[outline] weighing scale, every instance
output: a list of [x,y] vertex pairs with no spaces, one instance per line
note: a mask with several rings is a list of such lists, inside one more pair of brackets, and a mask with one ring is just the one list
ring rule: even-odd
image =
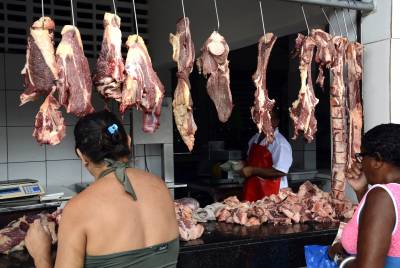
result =
[[48,200],[52,202],[45,202],[41,199],[46,195],[44,189],[37,180],[29,179],[19,179],[21,180],[0,181],[0,213],[6,212],[21,211],[35,209],[41,209],[58,206],[62,203],[60,201],[56,202],[53,200]]

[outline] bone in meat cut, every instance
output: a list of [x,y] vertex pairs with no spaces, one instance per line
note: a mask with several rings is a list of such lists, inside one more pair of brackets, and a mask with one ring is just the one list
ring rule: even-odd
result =
[[298,95],[298,99],[293,103],[291,108],[289,108],[290,114],[294,124],[294,135],[293,139],[296,139],[300,131],[303,132],[304,137],[310,142],[314,139],[315,132],[317,131],[317,122],[315,116],[315,107],[319,101],[315,96],[313,88],[311,73],[311,67],[313,56],[313,51],[316,45],[314,39],[309,36],[306,37],[301,34],[299,34],[296,40],[296,49],[298,49],[300,53],[299,55],[300,63],[299,67],[301,80],[301,87]]
[[258,61],[256,73],[253,76],[253,80],[256,87],[254,105],[251,109],[251,113],[253,120],[256,124],[259,130],[259,132],[263,131],[267,140],[269,144],[273,142],[274,138],[274,130],[271,123],[271,112],[275,104],[275,100],[269,99],[268,94],[267,83],[266,78],[268,63],[271,51],[274,44],[277,38],[271,33],[268,33],[260,38],[258,45]]
[[330,92],[331,118],[331,130],[334,138],[333,141],[332,174],[331,183],[332,181],[332,193],[334,198],[339,199],[344,199],[345,183],[345,173],[347,161],[347,157],[348,129],[346,117],[346,100],[344,80],[344,65],[347,42],[347,38],[335,36],[332,40],[335,47],[335,53],[331,68],[332,78]]
[[120,28],[121,19],[117,15],[110,13],[105,13],[103,22],[104,28],[104,32],[102,45],[100,54],[96,64],[96,68],[93,77],[93,82],[98,92],[106,99],[114,99],[117,101],[121,101],[121,87],[124,80],[124,61],[121,52],[122,36]]
[[178,82],[174,93],[173,110],[176,126],[183,140],[191,152],[193,148],[195,139],[194,136],[197,129],[193,116],[193,110],[192,108],[193,104],[190,92],[191,87],[190,85],[189,76],[192,71],[195,58],[194,44],[191,38],[190,28],[189,27],[190,23],[189,19],[186,17],[179,20],[177,24],[177,30],[175,35],[170,34],[170,42],[173,47],[173,60],[178,64],[178,70],[177,74]]
[[48,17],[41,17],[40,19],[34,22],[30,29],[30,34],[28,38],[28,43],[26,55],[26,63],[21,73],[24,77],[25,92],[20,95],[20,106],[30,101],[34,101],[40,95],[48,95],[55,87],[55,82],[58,78],[58,72],[55,58],[54,41],[54,33],[55,25],[53,20]]
[[53,96],[51,92],[46,98],[44,102],[41,106],[39,111],[35,119],[35,127],[33,135],[36,139],[38,143],[42,144],[46,144],[55,145],[59,144],[65,136],[65,131],[64,119],[60,111],[59,112],[60,105],[57,100]]
[[315,61],[319,66],[319,74],[316,82],[322,88],[323,88],[325,76],[324,78],[324,68],[329,69],[333,60],[333,57],[335,53],[335,49],[334,45],[332,41],[332,36],[324,31],[319,29],[313,29],[311,35],[315,41],[317,50],[315,56]]
[[359,153],[361,150],[361,141],[363,122],[363,112],[361,99],[360,82],[362,78],[362,58],[363,48],[362,44],[356,42],[352,42],[347,45],[346,52],[346,59],[348,74],[348,102],[349,106],[348,108],[349,112],[348,117],[349,124],[348,135],[348,143],[347,154],[348,152],[347,161],[347,166],[349,169],[355,160],[354,157],[355,153]]
[[130,35],[125,45],[129,48],[125,65],[126,77],[123,87],[122,96],[122,100],[120,106],[120,112],[123,114],[127,108],[134,107],[143,111],[143,132],[153,133],[159,126],[159,119],[161,112],[162,101],[164,96],[164,87],[153,68],[152,63],[143,39],[137,35]]
[[224,38],[218,32],[214,31],[201,48],[201,55],[196,62],[200,73],[203,73],[204,77],[208,77],[207,86],[207,92],[214,103],[217,111],[219,120],[224,123],[229,119],[233,108],[230,86],[229,61],[228,62],[229,47]]
[[66,108],[67,112],[80,117],[95,111],[91,103],[92,83],[88,61],[84,54],[83,47],[79,31],[75,26],[67,25],[62,28],[62,39],[56,50],[56,59],[59,70],[59,79],[57,82],[57,87],[59,95],[59,102]]

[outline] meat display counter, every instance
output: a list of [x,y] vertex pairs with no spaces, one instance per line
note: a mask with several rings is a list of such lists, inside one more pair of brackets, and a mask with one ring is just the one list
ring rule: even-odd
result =
[[[331,244],[335,237],[338,229],[339,223],[329,224],[304,224],[282,225],[263,224],[259,226],[247,227],[234,224],[218,222],[210,222],[205,224],[205,231],[201,238],[187,242],[181,242],[178,263],[177,267],[182,268],[191,267],[189,268],[206,267],[220,268],[265,267],[305,267],[304,250],[304,246],[312,244],[325,245]],[[26,251],[22,251],[0,256],[0,267],[9,268],[33,268],[33,262]],[[53,248],[54,257],[57,249]]]

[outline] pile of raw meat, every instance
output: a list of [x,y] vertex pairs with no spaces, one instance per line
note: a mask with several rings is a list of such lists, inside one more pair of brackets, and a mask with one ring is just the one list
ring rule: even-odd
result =
[[324,192],[307,180],[299,189],[298,193],[293,193],[289,188],[281,190],[278,195],[273,195],[254,202],[240,202],[236,196],[227,198],[223,202],[224,206],[219,209],[215,215],[218,221],[233,223],[249,226],[259,225],[263,223],[282,224],[286,225],[294,223],[317,222],[321,223],[338,222],[352,217],[356,207],[350,201],[334,199],[330,193]]
[[25,237],[29,227],[29,224],[33,223],[36,219],[40,219],[42,225],[51,235],[53,245],[57,242],[57,238],[56,229],[60,219],[61,215],[61,209],[51,214],[43,212],[42,213],[24,216],[10,223],[4,228],[0,230],[0,253],[4,254],[8,254],[14,251],[23,250],[25,245]]
[[41,96],[47,97],[35,119],[35,129],[33,135],[39,144],[58,145],[65,136],[65,128],[64,119],[60,110],[62,106],[70,113],[78,117],[82,117],[94,111],[91,101],[93,84],[104,100],[114,99],[120,103],[121,115],[127,108],[135,107],[143,112],[143,131],[152,133],[158,128],[162,102],[164,95],[164,88],[153,69],[152,64],[143,40],[140,36],[133,35],[129,37],[126,45],[129,49],[125,67],[121,51],[122,37],[120,26],[120,19],[116,14],[105,13],[103,22],[104,28],[104,34],[101,51],[98,58],[93,76],[91,74],[88,61],[84,54],[83,46],[79,30],[75,27],[70,25],[64,26],[61,33],[62,38],[56,50],[54,46],[54,35],[55,25],[53,20],[48,17],[43,17],[33,23],[30,30],[26,56],[26,63],[21,73],[24,75],[25,92],[20,96],[21,105],[37,99]]
[[216,221],[243,225],[246,226],[256,226],[265,223],[269,223],[275,225],[287,225],[295,223],[306,223],[310,222],[325,223],[332,223],[350,220],[357,206],[348,200],[341,200],[333,198],[331,193],[324,192],[315,185],[308,181],[299,187],[298,193],[292,192],[290,188],[282,189],[279,194],[270,196],[254,202],[241,202],[235,195],[226,199],[221,203],[216,203],[209,205],[204,208],[199,208],[198,202],[191,198],[185,198],[175,201],[175,209],[179,227],[180,236],[181,240],[187,241],[200,238],[204,231],[204,227],[198,222]]
[[354,157],[355,153],[360,152],[363,121],[362,101],[360,87],[360,82],[362,78],[362,58],[363,46],[357,42],[350,42],[347,38],[339,36],[333,36],[319,29],[314,29],[308,37],[300,34],[296,40],[296,48],[300,63],[299,67],[301,80],[301,87],[297,99],[290,109],[290,116],[293,120],[295,131],[294,139],[301,133],[310,143],[314,138],[317,128],[317,122],[315,116],[315,108],[319,101],[315,96],[311,69],[313,59],[319,66],[319,74],[316,82],[322,88],[324,83],[324,69],[328,69],[331,73],[330,97],[331,123],[331,129],[333,140],[332,175],[332,189],[334,197],[338,199],[344,199],[345,179],[345,170],[350,167],[355,161]]
[[203,225],[197,223],[197,221],[193,218],[193,214],[199,207],[199,203],[195,199],[189,198],[183,198],[174,201],[175,207],[175,211],[178,223],[179,232],[181,240],[185,241],[194,240],[202,236],[204,229]]

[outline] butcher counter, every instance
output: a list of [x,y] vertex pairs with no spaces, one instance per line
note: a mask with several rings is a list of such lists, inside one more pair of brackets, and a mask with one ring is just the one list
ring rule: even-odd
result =
[[[304,252],[304,245],[314,244],[325,245],[331,244],[335,237],[338,229],[338,224],[297,224],[286,226],[274,226],[271,224],[265,224],[260,226],[248,227],[226,223],[210,222],[205,224],[205,231],[202,237],[196,240],[181,243],[179,258],[178,263],[178,267],[188,267],[192,268],[203,267],[223,268],[246,267],[305,267]],[[0,257],[0,268],[34,267],[27,251],[13,253],[8,256],[4,255]]]

